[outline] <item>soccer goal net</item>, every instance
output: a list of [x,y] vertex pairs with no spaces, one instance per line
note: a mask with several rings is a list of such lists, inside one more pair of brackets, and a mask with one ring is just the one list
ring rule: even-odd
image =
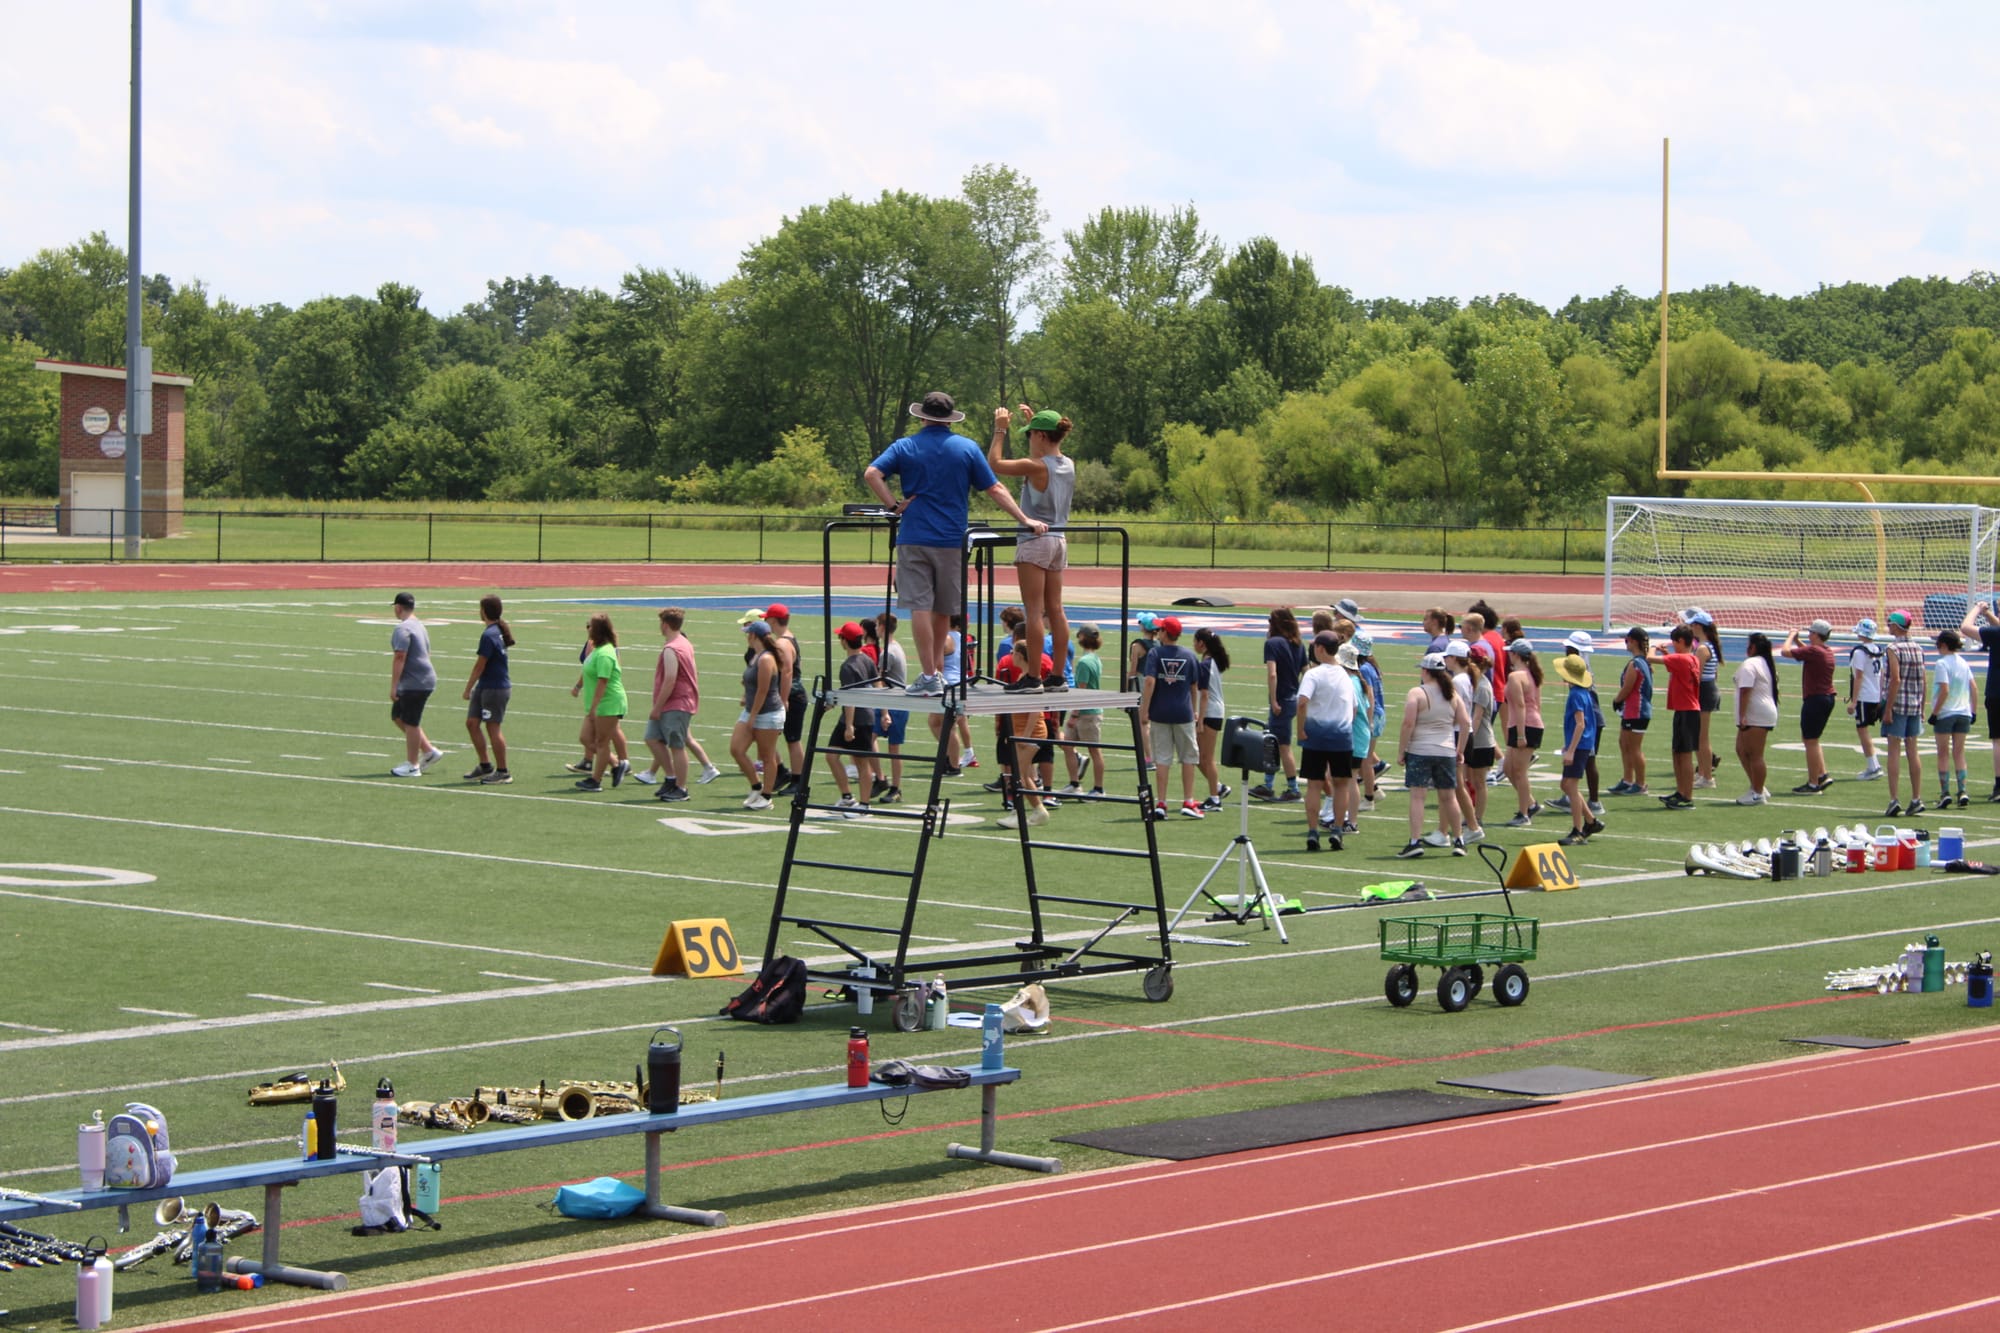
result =
[[1730,629],[1788,630],[1824,617],[1844,633],[1863,616],[1879,619],[1891,609],[1908,609],[1917,628],[1959,624],[1969,602],[1989,600],[1993,594],[1999,510],[1972,505],[1851,503],[1611,497],[1607,504],[1604,628],[1675,624],[1682,609],[1699,605]]

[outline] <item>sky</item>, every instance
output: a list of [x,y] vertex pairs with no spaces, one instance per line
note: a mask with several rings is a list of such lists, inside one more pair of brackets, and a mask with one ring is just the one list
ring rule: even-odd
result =
[[[972,167],[1004,162],[1036,183],[1054,242],[1105,206],[1194,207],[1225,247],[1266,234],[1360,297],[1519,294],[1549,307],[1618,287],[1654,294],[1660,286],[1662,137],[1672,138],[1672,286],[1732,282],[1790,295],[1825,284],[2000,270],[2000,5],[1686,0],[1672,6],[1365,0],[1009,0],[1008,4],[645,0],[145,0],[143,267],[249,306],[373,291],[387,280],[413,285],[440,315],[481,299],[489,280],[534,274],[608,290],[639,265],[725,279],[743,252],[805,205],[894,189],[949,196]],[[0,267],[100,231],[125,244],[130,0],[0,1]]]

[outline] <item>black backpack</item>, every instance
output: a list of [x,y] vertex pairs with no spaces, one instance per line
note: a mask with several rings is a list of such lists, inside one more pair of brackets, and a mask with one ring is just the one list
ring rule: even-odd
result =
[[807,987],[807,967],[801,960],[781,955],[765,962],[751,985],[729,1001],[719,1013],[727,1018],[764,1024],[792,1023],[799,1020],[804,1010]]

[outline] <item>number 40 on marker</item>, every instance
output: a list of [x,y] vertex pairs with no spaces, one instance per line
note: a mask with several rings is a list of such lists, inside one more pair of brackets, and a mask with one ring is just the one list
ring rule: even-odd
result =
[[740,955],[727,922],[722,919],[692,919],[672,922],[651,970],[653,975],[684,975],[690,978],[721,977],[737,977],[742,975]]

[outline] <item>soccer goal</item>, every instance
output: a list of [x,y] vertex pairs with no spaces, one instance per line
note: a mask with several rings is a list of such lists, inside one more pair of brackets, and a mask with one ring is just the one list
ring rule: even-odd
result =
[[2000,510],[1973,505],[1609,497],[1607,504],[1604,628],[1674,624],[1683,608],[1701,606],[1728,628],[1784,631],[1824,617],[1843,633],[1863,616],[1879,619],[1891,609],[1908,609],[1919,627],[1957,626],[1969,602],[1993,597]]

